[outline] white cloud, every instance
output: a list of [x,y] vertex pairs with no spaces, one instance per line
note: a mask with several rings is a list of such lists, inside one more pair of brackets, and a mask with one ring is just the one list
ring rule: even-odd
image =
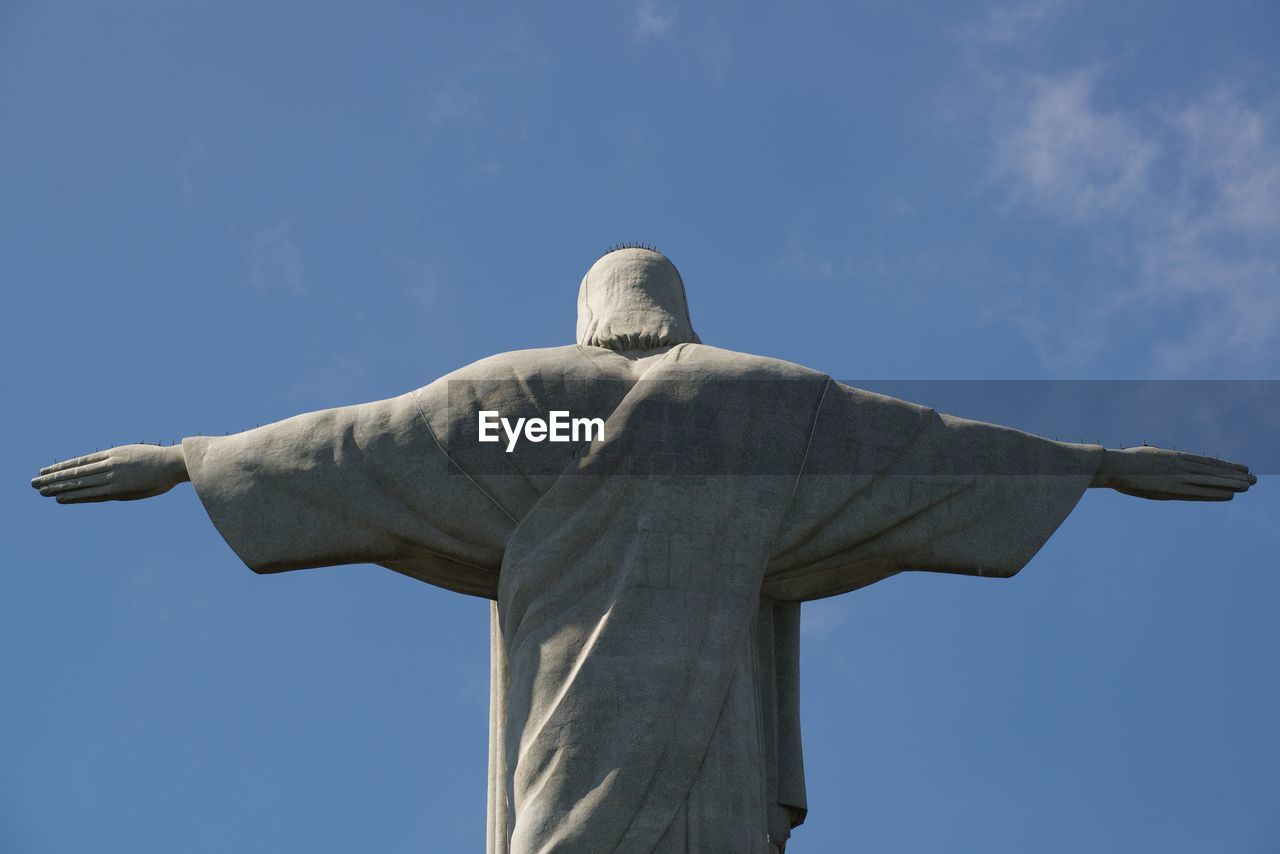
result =
[[[661,40],[679,51],[687,53],[705,68],[714,83],[720,84],[727,78],[733,59],[734,51],[725,26],[733,20],[731,4],[718,2],[686,7],[684,17],[680,18],[673,3],[656,0],[634,0],[627,8],[632,40],[642,45]],[[678,33],[674,25],[679,17],[681,22]]]
[[1066,0],[1027,0],[1023,2],[995,6],[989,9],[987,15],[980,21],[961,27],[957,32],[962,39],[981,44],[1001,46],[1017,44],[1026,40],[1067,6]]
[[802,638],[814,641],[839,632],[848,622],[848,604],[843,597],[833,597],[805,603],[802,612],[803,616],[800,628]]
[[1280,328],[1280,142],[1276,135],[1276,116],[1232,86],[1118,108],[1104,106],[1107,81],[1103,68],[1089,67],[1054,74],[1026,76],[1007,66],[998,74],[979,61],[994,186],[1015,214],[1032,214],[1085,242],[1092,281],[1071,282],[1068,299],[1029,292],[1008,313],[1052,369],[1078,370],[1094,363],[1111,344],[1141,329],[1154,373],[1183,376],[1211,372],[1251,373],[1273,368],[1280,349],[1276,328]]
[[411,256],[397,252],[388,251],[383,253],[384,259],[397,279],[413,302],[422,308],[435,308],[442,292],[436,271],[432,265]]
[[259,227],[253,237],[250,252],[250,267],[249,276],[251,284],[258,289],[283,289],[296,294],[304,293],[308,290],[302,251],[292,235],[292,225],[285,220]]
[[654,0],[637,0],[632,9],[632,35],[638,41],[643,42],[660,37],[667,33],[674,22],[676,16],[674,11],[666,11]]
[[425,90],[425,99],[414,106],[416,122],[423,135],[429,137],[449,126],[475,127],[491,122],[500,126],[503,119],[501,112],[491,109],[494,83],[518,73],[529,63],[539,57],[530,48],[528,35],[519,23],[515,22],[502,32],[497,33],[488,47],[468,56],[466,61],[455,64]]
[[1102,113],[1091,104],[1097,72],[1089,69],[1057,78],[1042,78],[1034,82],[1020,113],[997,143],[997,167],[1020,200],[1073,221],[1126,212],[1148,192],[1148,174],[1160,148],[1156,142],[1144,135],[1127,115]]
[[705,34],[694,42],[694,49],[716,83],[721,83],[727,78],[733,56],[732,46],[728,39],[718,27],[712,25]]
[[421,110],[420,118],[424,128],[429,131],[437,126],[449,123],[459,122],[464,124],[477,125],[483,122],[484,116],[479,97],[472,89],[457,79],[451,79],[432,93],[427,103]]
[[210,159],[209,152],[200,138],[192,133],[186,148],[177,158],[174,165],[175,174],[184,205],[189,208],[193,206],[195,198],[195,175],[198,167]]
[[1205,182],[1214,195],[1209,199],[1211,212],[1218,224],[1253,232],[1268,232],[1280,226],[1280,163],[1275,142],[1268,138],[1265,122],[1260,112],[1249,107],[1228,91],[1217,91],[1186,107],[1174,117],[1173,122],[1184,143],[1188,160],[1195,168],[1187,177]]

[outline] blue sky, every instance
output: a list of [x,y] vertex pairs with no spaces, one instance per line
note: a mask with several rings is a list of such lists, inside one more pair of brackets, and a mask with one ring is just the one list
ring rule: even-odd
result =
[[[254,577],[217,537],[188,485],[149,502],[59,508],[25,485],[40,464],[113,444],[237,430],[304,411],[396,395],[494,351],[571,342],[577,281],[604,246],[624,239],[654,242],[682,269],[696,325],[705,342],[799,361],[843,379],[1280,379],[1280,8],[1273,2],[774,3],[601,2],[534,9],[525,4],[40,3],[11,0],[0,7],[0,263],[9,307],[0,320],[9,404],[1,494],[10,544],[0,584],[0,850],[19,852],[457,852],[482,846],[487,702],[487,605],[366,566]],[[802,681],[811,814],[794,851],[1272,852],[1280,848],[1277,497],[1267,476],[1246,497],[1225,505],[1167,504],[1092,492],[1031,565],[1012,582],[912,574],[806,608]]]

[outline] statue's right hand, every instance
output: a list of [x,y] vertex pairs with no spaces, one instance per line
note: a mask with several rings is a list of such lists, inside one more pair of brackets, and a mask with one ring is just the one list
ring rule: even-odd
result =
[[106,451],[75,458],[43,468],[30,484],[44,496],[53,497],[60,503],[82,503],[118,500],[136,500],[163,494],[178,484],[189,479],[181,446],[163,447],[138,444],[114,447]]

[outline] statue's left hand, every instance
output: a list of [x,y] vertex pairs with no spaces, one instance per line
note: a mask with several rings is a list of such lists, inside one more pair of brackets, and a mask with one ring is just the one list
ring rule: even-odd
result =
[[135,444],[116,447],[105,451],[75,458],[43,468],[30,484],[44,496],[53,497],[60,503],[84,503],[117,500],[137,500],[162,494],[189,478],[181,446],[162,447]]
[[1193,454],[1147,446],[1116,450],[1108,449],[1093,485],[1111,488],[1128,495],[1155,500],[1226,501],[1249,489],[1258,479],[1243,465]]

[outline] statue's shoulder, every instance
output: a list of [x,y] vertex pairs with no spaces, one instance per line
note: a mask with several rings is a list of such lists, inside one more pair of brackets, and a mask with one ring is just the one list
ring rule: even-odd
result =
[[[625,363],[623,358],[595,348],[582,348],[575,344],[557,347],[524,349],[495,354],[457,369],[435,381],[434,386],[456,381],[482,382],[556,376],[570,378],[580,375],[584,379],[627,374],[616,371],[606,355]],[[827,375],[793,362],[701,344],[680,344],[672,348],[661,360],[662,375],[680,374],[720,379],[749,379],[827,381]]]
[[440,378],[437,382],[457,380],[480,380],[517,379],[551,371],[573,371],[589,367],[577,346],[568,345],[555,347],[522,349],[495,354],[464,366]]
[[672,363],[690,370],[700,371],[724,378],[825,381],[829,378],[823,373],[789,361],[701,344],[681,344],[672,351]]
[[677,354],[677,362],[687,365],[686,369],[712,378],[778,381],[797,381],[823,385],[823,405],[833,420],[858,420],[865,424],[892,425],[898,432],[914,430],[927,419],[936,417],[932,409],[885,395],[853,387],[834,380],[829,375],[789,361],[703,345],[680,345],[681,353]]

